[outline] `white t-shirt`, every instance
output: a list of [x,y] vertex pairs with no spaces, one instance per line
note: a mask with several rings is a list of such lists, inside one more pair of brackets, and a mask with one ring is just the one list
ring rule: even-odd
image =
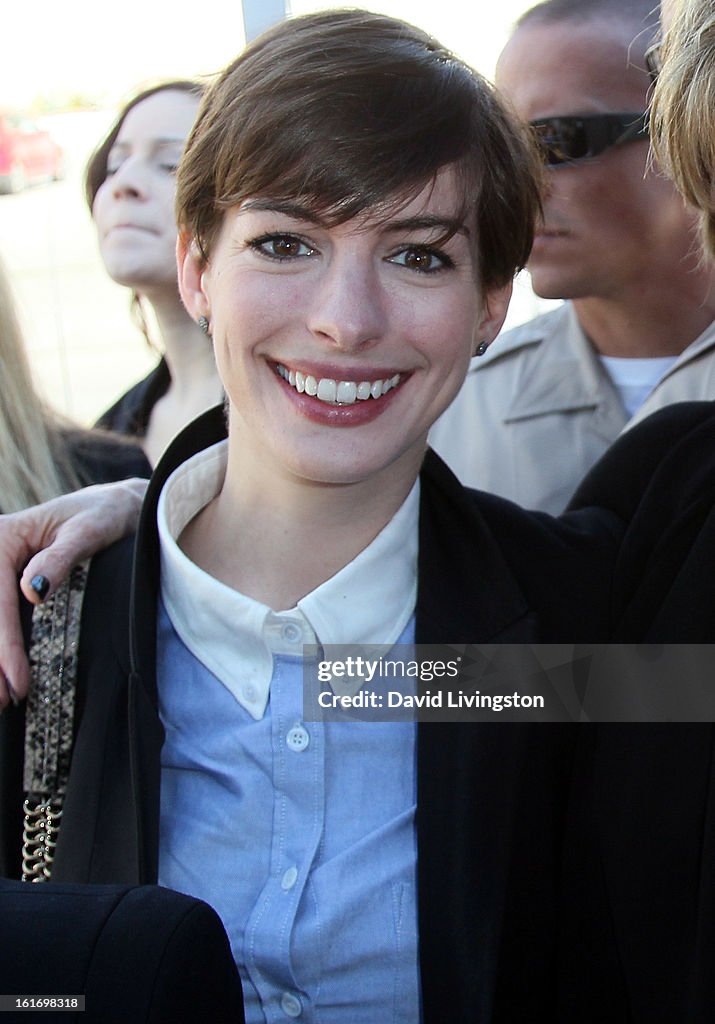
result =
[[631,358],[600,356],[601,363],[618,391],[629,418],[634,415],[664,375],[676,361],[677,356],[642,358]]

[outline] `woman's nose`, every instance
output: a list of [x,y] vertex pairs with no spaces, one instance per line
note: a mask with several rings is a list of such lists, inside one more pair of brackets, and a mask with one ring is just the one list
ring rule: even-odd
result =
[[380,276],[370,259],[348,258],[334,258],[325,269],[316,285],[309,314],[309,327],[313,332],[330,340],[335,347],[348,351],[362,347],[380,339],[385,332],[386,326],[385,296],[380,282]]
[[112,193],[116,196],[130,196],[134,198],[144,198],[147,194],[146,170],[140,158],[130,157],[123,161],[111,177],[111,183]]

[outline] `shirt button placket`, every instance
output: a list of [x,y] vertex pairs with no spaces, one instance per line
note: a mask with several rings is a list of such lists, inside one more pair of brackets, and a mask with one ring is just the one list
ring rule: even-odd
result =
[[299,1020],[308,1024],[315,1024],[315,1014],[310,995],[302,991],[301,982],[292,972],[291,943],[295,937],[304,887],[311,871],[322,832],[322,811],[324,803],[322,789],[322,734],[319,725],[306,727],[302,720],[302,668],[292,657],[290,661],[279,656],[276,660],[271,687],[271,712],[273,731],[276,804],[271,859],[277,870],[272,876],[273,928],[266,936],[265,955],[275,965],[267,979],[263,999],[267,1020]]

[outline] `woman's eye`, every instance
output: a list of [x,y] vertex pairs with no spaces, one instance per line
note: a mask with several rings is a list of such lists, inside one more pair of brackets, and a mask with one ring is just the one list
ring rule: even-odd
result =
[[438,272],[454,265],[452,260],[446,254],[432,248],[415,246],[403,249],[391,256],[389,260],[410,270],[428,274]]
[[314,255],[315,249],[299,238],[291,235],[271,235],[256,239],[250,243],[251,247],[267,257],[278,260],[286,260]]

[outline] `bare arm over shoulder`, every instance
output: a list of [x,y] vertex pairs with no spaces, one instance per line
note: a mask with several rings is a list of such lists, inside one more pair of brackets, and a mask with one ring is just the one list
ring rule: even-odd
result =
[[91,486],[19,512],[0,516],[0,709],[11,700],[25,698],[29,684],[29,669],[25,652],[20,620],[17,579],[22,572],[20,584],[24,596],[34,604],[39,604],[67,577],[72,567],[135,529],[148,480],[136,478],[108,484]]

